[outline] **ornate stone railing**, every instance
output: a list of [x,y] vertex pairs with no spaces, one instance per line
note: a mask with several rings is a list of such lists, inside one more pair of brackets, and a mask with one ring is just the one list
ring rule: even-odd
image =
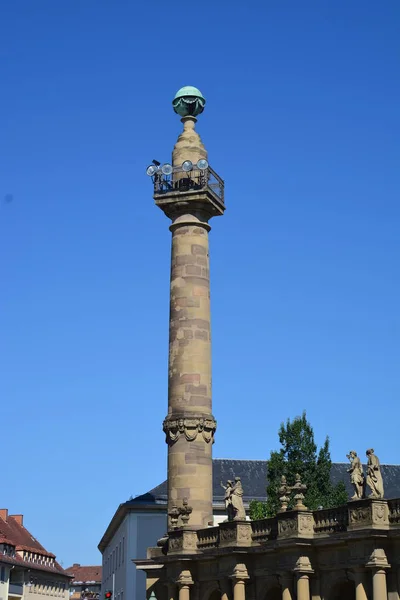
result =
[[217,526],[199,530],[182,527],[176,528],[168,532],[168,543],[164,549],[157,549],[158,553],[162,552],[175,555],[188,554],[198,554],[213,549],[224,550],[229,548],[239,550],[245,548],[255,547],[282,542],[286,543],[288,539],[310,540],[325,536],[334,536],[340,534],[364,533],[369,536],[372,530],[380,532],[388,531],[393,527],[397,535],[400,524],[400,499],[384,500],[367,498],[362,500],[350,501],[347,505],[334,508],[311,511],[306,509],[285,511],[278,513],[275,517],[252,521],[224,521]]
[[400,499],[396,499],[388,501],[389,517],[389,521],[390,525],[400,525]]
[[263,543],[273,539],[276,539],[277,535],[277,522],[276,518],[268,518],[264,519],[258,520],[251,522],[252,532],[252,541],[259,543]]
[[318,510],[313,512],[314,522],[314,531],[316,534],[321,533],[332,533],[346,531],[348,524],[348,510],[347,505],[345,506],[329,509]]
[[219,527],[210,527],[210,528],[199,530],[197,532],[197,547],[202,550],[209,548],[218,547],[219,543]]

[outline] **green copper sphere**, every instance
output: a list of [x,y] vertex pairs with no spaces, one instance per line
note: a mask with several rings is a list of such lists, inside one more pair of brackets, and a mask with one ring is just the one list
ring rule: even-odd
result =
[[191,116],[195,117],[203,112],[206,101],[199,89],[192,86],[183,86],[176,94],[172,103],[174,111],[182,117]]

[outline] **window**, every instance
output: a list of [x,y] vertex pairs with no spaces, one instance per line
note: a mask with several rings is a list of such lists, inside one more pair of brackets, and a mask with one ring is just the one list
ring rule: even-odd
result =
[[121,564],[121,541],[119,543],[119,567]]
[[119,549],[117,544],[116,549],[116,570],[118,566],[119,556]]
[[122,564],[124,563],[125,547],[125,537],[123,537],[122,542]]
[[3,565],[1,568],[0,578],[3,583],[5,580],[5,568]]

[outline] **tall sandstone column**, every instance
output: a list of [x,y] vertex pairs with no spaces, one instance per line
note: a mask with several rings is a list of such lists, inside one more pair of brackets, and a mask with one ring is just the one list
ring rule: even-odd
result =
[[[209,185],[210,177],[206,151],[195,129],[196,117],[203,109],[205,100],[196,88],[186,87],[179,91],[174,100],[174,111],[181,115],[184,128],[173,150],[172,162],[173,172],[162,185],[155,188],[155,202],[172,221],[170,228],[172,235],[170,298],[168,393],[168,413],[163,425],[168,447],[168,513],[176,513],[183,505],[184,499],[192,509],[189,522],[191,528],[204,528],[212,522],[212,446],[216,424],[212,411],[211,388],[211,338],[210,313],[209,245],[208,234],[210,230],[209,221],[211,217],[223,214],[223,198]],[[192,170],[185,171],[181,165],[190,160]],[[185,524],[178,519],[178,526]]]

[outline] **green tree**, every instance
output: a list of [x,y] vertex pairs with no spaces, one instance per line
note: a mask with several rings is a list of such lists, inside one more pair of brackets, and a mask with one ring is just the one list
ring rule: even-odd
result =
[[[313,429],[308,421],[304,412],[301,417],[297,417],[292,420],[288,419],[286,424],[282,423],[279,430],[280,450],[271,452],[267,468],[267,502],[252,501],[250,505],[251,519],[257,519],[275,516],[280,509],[279,490],[282,475],[286,476],[289,485],[294,485],[296,473],[301,476],[301,480],[307,487],[304,503],[311,510],[315,510],[320,506],[328,508],[345,504],[348,499],[347,493],[343,482],[333,485],[330,478],[330,474],[332,462],[330,457],[329,438],[327,437],[322,447],[317,451]],[[293,504],[289,504],[290,509]]]

